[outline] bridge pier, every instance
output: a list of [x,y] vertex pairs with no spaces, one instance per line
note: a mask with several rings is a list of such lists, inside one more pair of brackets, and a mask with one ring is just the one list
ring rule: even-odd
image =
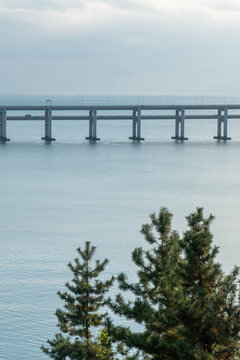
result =
[[179,110],[176,110],[175,117],[176,115],[175,126],[175,136],[171,137],[172,139],[184,141],[184,140],[188,140],[188,138],[186,138],[184,134],[185,128],[185,110],[183,109],[182,108],[180,116],[179,114]]
[[9,141],[11,140],[8,138],[7,139],[6,132],[6,122],[7,118],[6,113],[6,109],[2,109],[0,112],[0,142],[4,142]]
[[135,110],[133,110],[133,114],[132,127],[132,135],[133,136],[129,137],[129,139],[134,140],[136,139],[137,129],[137,115],[136,117],[137,111]]
[[92,140],[93,134],[93,112],[91,109],[89,112],[89,138],[91,138]]
[[45,110],[45,136],[40,139],[50,142],[51,141],[55,141],[55,138],[52,137],[52,109],[53,108],[49,107]]
[[98,141],[101,139],[97,137],[97,110],[95,109],[89,111],[89,136],[84,139],[96,142],[94,141]]
[[[224,113],[222,116],[222,110],[220,109],[218,110],[218,114],[217,131],[217,136],[215,136],[212,138],[219,140],[231,140],[231,138],[227,136],[228,118],[228,109],[226,106],[224,109]],[[222,136],[222,132],[223,130],[223,134]]]
[[145,139],[141,137],[141,108],[136,109],[138,110],[133,110],[133,114],[132,131],[132,136],[128,138],[134,141],[138,141],[145,140]]

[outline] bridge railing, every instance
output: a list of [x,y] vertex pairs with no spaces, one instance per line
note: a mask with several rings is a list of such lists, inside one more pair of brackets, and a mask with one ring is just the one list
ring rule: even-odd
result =
[[104,105],[108,106],[121,105],[162,105],[207,105],[214,104],[225,105],[240,104],[240,95],[197,95],[131,95],[66,95],[36,95],[12,96],[0,95],[0,106],[19,106],[27,104],[31,105],[46,105],[47,102],[53,105],[64,105],[68,106],[73,105],[85,106]]

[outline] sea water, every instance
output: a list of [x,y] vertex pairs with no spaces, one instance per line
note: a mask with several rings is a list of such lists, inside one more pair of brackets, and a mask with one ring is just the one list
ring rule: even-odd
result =
[[[227,273],[235,264],[239,265],[240,247],[239,236],[240,200],[240,120],[230,120],[228,133],[233,139],[227,142],[218,142],[212,139],[216,132],[216,120],[186,121],[185,135],[190,139],[183,143],[176,143],[170,139],[174,132],[174,121],[143,121],[142,132],[145,142],[133,143],[127,139],[131,134],[131,121],[101,121],[98,125],[98,135],[102,141],[91,145],[84,139],[88,134],[88,123],[84,121],[57,121],[53,123],[53,136],[57,139],[54,143],[46,144],[40,140],[44,130],[44,122],[8,122],[7,133],[12,142],[0,145],[0,242],[1,246],[0,279],[0,360],[38,360],[47,358],[39,348],[57,332],[55,310],[63,304],[56,294],[72,276],[66,265],[76,257],[76,248],[83,245],[87,239],[97,246],[96,257],[100,259],[108,258],[110,262],[104,274],[106,278],[125,271],[130,279],[136,280],[136,268],[130,259],[133,248],[147,245],[139,231],[142,224],[148,222],[150,213],[159,211],[160,207],[165,206],[174,214],[172,227],[182,233],[187,229],[185,217],[198,206],[203,207],[205,215],[214,214],[216,218],[212,226],[215,244],[221,248],[218,258]],[[29,98],[1,97],[0,103],[41,103],[42,97]],[[81,103],[93,101],[89,98],[81,98]],[[188,98],[188,102],[194,103],[198,99]],[[105,97],[105,103],[114,101]],[[147,99],[138,98],[139,104]],[[64,98],[57,98],[58,102],[64,102]],[[134,100],[128,98],[124,100],[130,103]],[[111,293],[112,297],[117,292],[116,288]],[[175,102],[184,100],[177,98]],[[158,100],[164,104],[164,99]]]

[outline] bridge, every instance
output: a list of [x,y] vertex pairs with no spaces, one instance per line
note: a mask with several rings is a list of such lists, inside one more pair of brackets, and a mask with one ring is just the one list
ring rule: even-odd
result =
[[189,139],[185,137],[185,126],[186,120],[193,120],[200,121],[203,119],[212,120],[216,120],[216,135],[212,138],[225,141],[231,139],[228,135],[228,119],[240,119],[240,105],[98,105],[85,106],[79,105],[58,105],[54,106],[47,100],[45,105],[34,106],[14,105],[0,106],[0,142],[3,143],[10,140],[7,136],[7,125],[8,121],[43,121],[45,126],[42,141],[50,142],[55,140],[52,133],[52,121],[70,120],[85,121],[89,121],[89,131],[85,139],[94,142],[101,140],[97,135],[97,122],[103,120],[108,120],[112,121],[117,120],[124,121],[129,119],[132,123],[129,139],[138,142],[144,140],[141,133],[141,122],[147,120],[155,120],[160,121],[169,120],[173,120],[175,124],[172,139],[179,141],[184,141]]

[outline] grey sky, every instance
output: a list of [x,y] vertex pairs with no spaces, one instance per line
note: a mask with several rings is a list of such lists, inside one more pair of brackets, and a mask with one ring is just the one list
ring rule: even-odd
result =
[[240,66],[240,0],[143,0],[0,0],[0,61],[1,93],[49,93],[112,94],[199,94],[213,93],[230,94],[240,93],[238,75]]

